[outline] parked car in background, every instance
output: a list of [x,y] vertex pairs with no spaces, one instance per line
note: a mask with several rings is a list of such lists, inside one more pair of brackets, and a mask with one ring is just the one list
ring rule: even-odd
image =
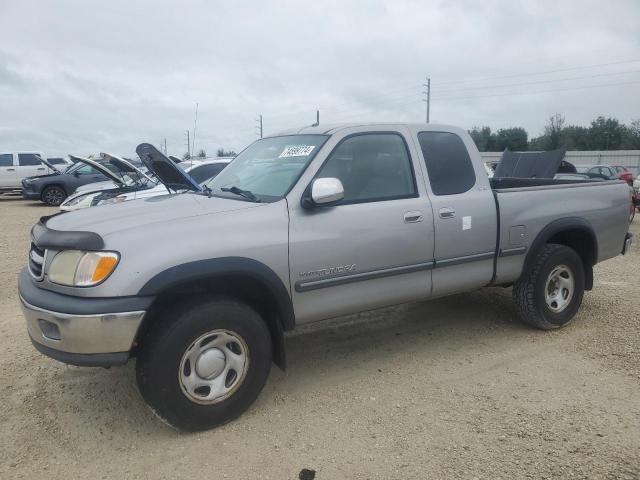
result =
[[89,163],[79,157],[69,156],[74,160],[79,160],[74,164],[63,172],[56,170],[52,174],[24,178],[22,181],[22,194],[25,199],[40,200],[48,205],[54,206],[58,206],[70,195],[74,193],[77,187],[91,183],[110,180],[106,175]]
[[633,185],[633,173],[625,167],[623,166],[618,165],[614,165],[610,167],[615,170],[619,179],[624,181],[628,183],[629,185]]
[[42,175],[56,174],[59,171],[51,164],[42,160],[46,158],[43,152],[22,152],[0,152],[0,191],[18,191],[21,187],[21,183],[24,178]]
[[50,157],[46,159],[47,163],[52,165],[58,169],[62,171],[66,170],[66,169],[74,164],[75,163],[70,160],[62,157]]
[[633,184],[633,204],[635,208],[639,211],[640,211],[640,175],[638,175]]
[[619,175],[615,167],[606,165],[577,165],[576,168],[578,173],[587,175],[592,178],[599,178],[603,180],[612,180],[619,179]]
[[[60,205],[60,211],[71,211],[99,205],[121,203],[126,201],[163,195],[170,193],[165,185],[157,181],[150,181],[143,186],[129,183],[118,186],[113,182],[102,182],[81,187]],[[196,183],[200,184],[212,179],[230,163],[231,158],[220,158],[215,160],[197,162],[190,167],[184,169]],[[93,186],[104,186],[104,188],[90,188]]]

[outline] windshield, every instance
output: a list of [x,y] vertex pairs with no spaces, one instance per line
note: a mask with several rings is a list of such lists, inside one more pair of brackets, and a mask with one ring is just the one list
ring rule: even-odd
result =
[[225,168],[214,178],[203,185],[211,189],[214,195],[232,198],[243,199],[240,195],[234,193],[228,189],[248,191],[259,201],[272,202],[283,198],[289,191],[312,159],[329,136],[323,135],[292,135],[268,138],[256,141],[242,152]]

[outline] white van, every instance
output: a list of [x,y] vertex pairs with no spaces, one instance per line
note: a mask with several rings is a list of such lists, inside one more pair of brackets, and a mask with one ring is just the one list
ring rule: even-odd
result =
[[20,190],[22,179],[27,177],[51,174],[54,170],[41,161],[46,158],[43,152],[30,152],[23,151],[19,152],[0,152],[0,191]]

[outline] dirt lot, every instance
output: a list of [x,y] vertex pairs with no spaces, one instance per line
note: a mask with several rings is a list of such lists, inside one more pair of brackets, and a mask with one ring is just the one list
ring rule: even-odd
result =
[[[28,341],[16,294],[16,275],[26,261],[30,225],[53,210],[23,200],[0,198],[0,478],[171,478],[296,479],[302,468],[317,470],[316,479],[511,478],[640,478],[640,255],[637,251],[597,266],[595,290],[586,294],[582,309],[572,325],[558,332],[539,332],[518,324],[508,289],[488,289],[427,303],[395,307],[300,329],[287,338],[290,368],[285,374],[274,367],[266,388],[254,405],[243,417],[217,430],[196,434],[180,434],[160,423],[145,406],[135,387],[134,364],[108,370],[68,367],[37,354]],[[640,238],[640,218],[631,229]]]

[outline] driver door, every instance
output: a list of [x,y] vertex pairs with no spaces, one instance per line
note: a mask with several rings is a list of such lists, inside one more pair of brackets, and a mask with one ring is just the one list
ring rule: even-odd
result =
[[344,186],[345,198],[338,206],[306,209],[301,206],[299,198],[289,202],[290,220],[290,276],[292,295],[297,322],[302,323],[408,301],[429,298],[431,291],[431,270],[433,255],[433,222],[430,205],[424,191],[416,179],[416,172],[421,172],[414,165],[415,152],[411,152],[403,132],[394,131],[356,133],[345,137],[334,147],[314,178],[338,178]]

